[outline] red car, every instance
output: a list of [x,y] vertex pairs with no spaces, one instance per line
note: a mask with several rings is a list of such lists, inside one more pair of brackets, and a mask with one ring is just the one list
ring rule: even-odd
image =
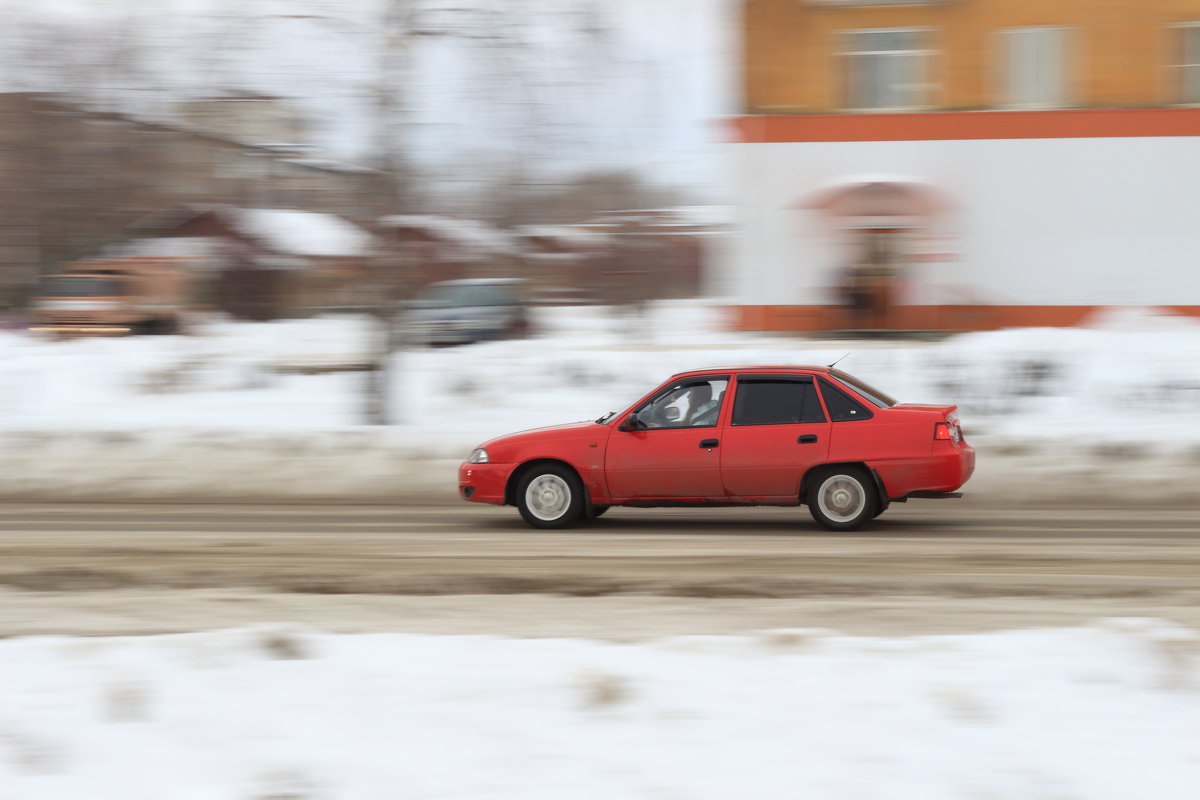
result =
[[538,528],[559,528],[600,515],[611,506],[729,505],[807,505],[816,521],[829,530],[855,530],[883,512],[889,504],[913,497],[952,497],[974,472],[975,452],[963,439],[955,406],[902,404],[844,372],[829,367],[763,366],[698,370],[677,374],[624,411],[590,421],[532,430],[492,439],[473,451],[459,469],[459,494],[468,501],[515,505],[526,522]]

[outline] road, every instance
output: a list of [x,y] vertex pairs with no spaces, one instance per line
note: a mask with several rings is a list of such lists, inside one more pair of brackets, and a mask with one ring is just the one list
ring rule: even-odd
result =
[[816,528],[804,509],[617,509],[590,525],[565,532],[528,529],[511,509],[478,506],[0,505],[0,635],[158,633],[287,620],[337,631],[375,630],[628,639],[674,634],[725,633],[776,627],[825,627],[866,634],[918,634],[1073,624],[1110,616],[1156,616],[1200,627],[1200,511],[1187,508],[1004,508],[963,501],[917,501],[895,506],[865,531],[839,535]]

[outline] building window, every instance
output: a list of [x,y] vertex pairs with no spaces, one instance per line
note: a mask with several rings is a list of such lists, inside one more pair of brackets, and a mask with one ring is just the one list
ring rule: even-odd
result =
[[1065,106],[1069,103],[1067,57],[1068,29],[1060,27],[1018,27],[1001,30],[1001,105],[1011,108],[1055,108]]
[[1200,22],[1190,22],[1173,26],[1174,48],[1173,71],[1175,75],[1174,81],[1176,102],[1183,104],[1200,104]]
[[929,73],[933,53],[928,47],[929,29],[906,29],[845,30],[841,35],[841,54],[844,67],[845,92],[844,107],[851,110],[884,110],[899,111],[926,108],[929,104]]

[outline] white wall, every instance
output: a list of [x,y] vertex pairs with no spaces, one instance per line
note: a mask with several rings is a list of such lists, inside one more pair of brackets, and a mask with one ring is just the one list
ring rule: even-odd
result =
[[840,261],[830,224],[816,211],[796,207],[828,182],[860,174],[883,173],[922,179],[942,188],[960,207],[942,219],[943,229],[960,235],[961,259],[956,263],[919,265],[923,286],[916,296],[917,303],[953,303],[948,284],[972,284],[985,303],[1032,305],[1200,305],[1200,144],[1194,137],[736,144],[739,215],[743,227],[723,284],[732,288],[735,302],[751,304],[817,304],[829,302],[827,288]]

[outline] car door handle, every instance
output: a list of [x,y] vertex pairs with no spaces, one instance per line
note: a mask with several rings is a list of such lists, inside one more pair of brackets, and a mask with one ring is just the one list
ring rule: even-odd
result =
[[813,434],[808,434],[806,435],[802,435],[798,437],[797,442],[801,444],[816,443],[818,439],[817,435]]
[[717,447],[719,444],[719,439],[711,438],[700,441],[699,446],[700,448],[709,449]]

